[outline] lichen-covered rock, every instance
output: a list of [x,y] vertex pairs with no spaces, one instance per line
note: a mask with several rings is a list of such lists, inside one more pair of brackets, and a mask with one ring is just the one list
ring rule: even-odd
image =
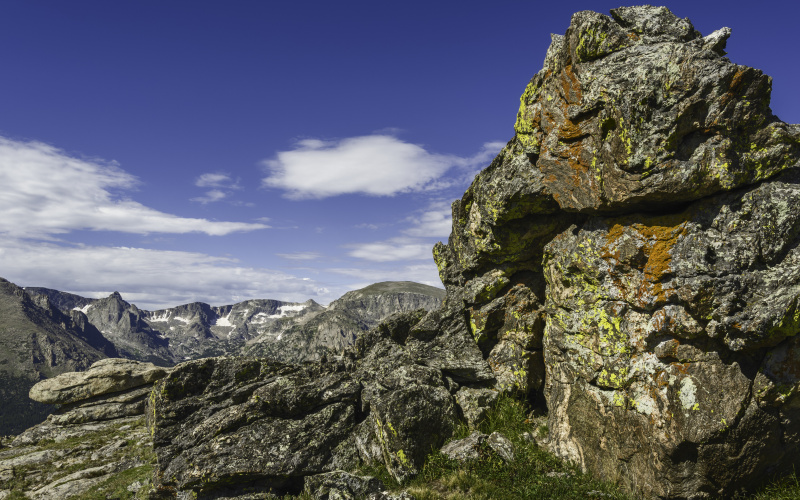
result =
[[152,364],[119,358],[107,358],[96,362],[87,370],[83,372],[67,372],[52,378],[41,381],[32,387],[29,394],[30,398],[43,403],[58,404],[72,403],[101,395],[125,390],[152,383],[166,375],[169,370]]
[[452,433],[457,418],[455,402],[441,369],[426,365],[399,341],[423,315],[415,311],[391,318],[392,329],[379,327],[358,338],[354,349],[338,360],[289,365],[256,358],[211,358],[183,363],[155,386],[148,411],[158,461],[157,486],[169,495],[194,493],[202,497],[224,494],[236,495],[246,492],[298,493],[305,478],[339,470],[352,470],[360,463],[382,463],[399,482],[417,474],[431,448],[438,448]]
[[434,257],[448,293],[445,303],[467,320],[472,338],[491,367],[498,389],[547,400],[550,449],[604,478],[623,482],[638,495],[664,497],[727,496],[798,466],[800,427],[798,334],[800,330],[800,215],[800,126],[782,123],[769,108],[771,79],[758,70],[734,64],[723,56],[730,30],[725,27],[705,37],[664,7],[615,8],[609,16],[587,11],[575,14],[565,36],[554,35],[541,71],[534,76],[522,95],[513,138],[453,207],[453,230],[447,244],[434,247]]

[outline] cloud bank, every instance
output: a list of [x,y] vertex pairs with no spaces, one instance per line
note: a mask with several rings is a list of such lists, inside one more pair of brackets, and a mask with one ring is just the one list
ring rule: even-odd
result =
[[0,214],[0,234],[16,237],[45,238],[75,230],[106,230],[140,234],[157,233],[203,233],[215,236],[267,228],[264,224],[210,221],[206,219],[180,217],[150,208],[114,193],[133,189],[139,184],[138,180],[112,163],[75,158],[56,148],[39,142],[23,142],[0,138]]
[[158,250],[124,247],[86,246],[68,247],[45,242],[34,242],[4,239],[0,243],[0,267],[3,271],[3,277],[22,286],[45,286],[89,297],[104,297],[116,290],[121,291],[126,300],[146,309],[153,310],[198,301],[219,305],[228,304],[254,298],[268,298],[280,300],[304,300],[311,298],[323,303],[336,298],[331,291],[311,280],[267,269],[242,266],[237,260],[194,252]]

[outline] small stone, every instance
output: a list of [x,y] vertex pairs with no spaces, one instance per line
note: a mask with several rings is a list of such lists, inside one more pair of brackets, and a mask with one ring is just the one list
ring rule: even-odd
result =
[[513,461],[515,457],[513,443],[502,434],[498,432],[493,432],[488,436],[487,442],[492,449],[504,460],[507,462]]
[[451,441],[441,448],[441,452],[449,458],[453,460],[463,461],[476,460],[481,458],[480,449],[481,445],[486,442],[488,436],[475,430],[469,437],[458,440]]

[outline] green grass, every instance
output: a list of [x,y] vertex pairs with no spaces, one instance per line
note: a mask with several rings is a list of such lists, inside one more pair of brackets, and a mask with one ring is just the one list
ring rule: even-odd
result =
[[[509,397],[502,397],[477,429],[486,434],[497,431],[506,436],[514,445],[515,459],[507,464],[486,446],[481,452],[481,459],[464,463],[449,459],[438,451],[431,454],[419,476],[404,487],[419,500],[445,499],[450,500],[506,500],[546,498],[585,499],[599,498],[610,499],[629,499],[616,485],[597,480],[549,454],[523,438],[524,432],[536,432],[527,418],[528,409],[524,403]],[[466,436],[471,431],[465,426],[460,426],[456,433],[455,440]]]
[[[379,477],[389,489],[396,491],[408,490],[418,500],[490,500],[551,499],[635,499],[616,485],[597,480],[523,439],[524,432],[538,432],[527,418],[528,409],[524,403],[509,397],[502,397],[478,428],[482,433],[501,432],[514,443],[516,457],[513,462],[507,464],[485,447],[480,460],[466,463],[451,460],[437,451],[429,456],[419,476],[404,485],[397,484],[381,465],[362,469],[361,473]],[[777,480],[748,498],[752,500],[800,500],[800,481],[794,474]],[[453,439],[465,438],[471,431],[463,424],[456,431]]]
[[778,479],[750,497],[751,500],[796,500],[800,499],[800,481],[795,474]]

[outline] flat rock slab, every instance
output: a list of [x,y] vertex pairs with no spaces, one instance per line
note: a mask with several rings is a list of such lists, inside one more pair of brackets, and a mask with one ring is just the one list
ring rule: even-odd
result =
[[148,363],[116,358],[110,358],[97,361],[86,372],[71,372],[62,374],[50,379],[44,380],[33,386],[29,393],[29,397],[35,401],[50,404],[67,404],[91,398],[99,395],[117,392],[152,383],[166,376],[168,369]]

